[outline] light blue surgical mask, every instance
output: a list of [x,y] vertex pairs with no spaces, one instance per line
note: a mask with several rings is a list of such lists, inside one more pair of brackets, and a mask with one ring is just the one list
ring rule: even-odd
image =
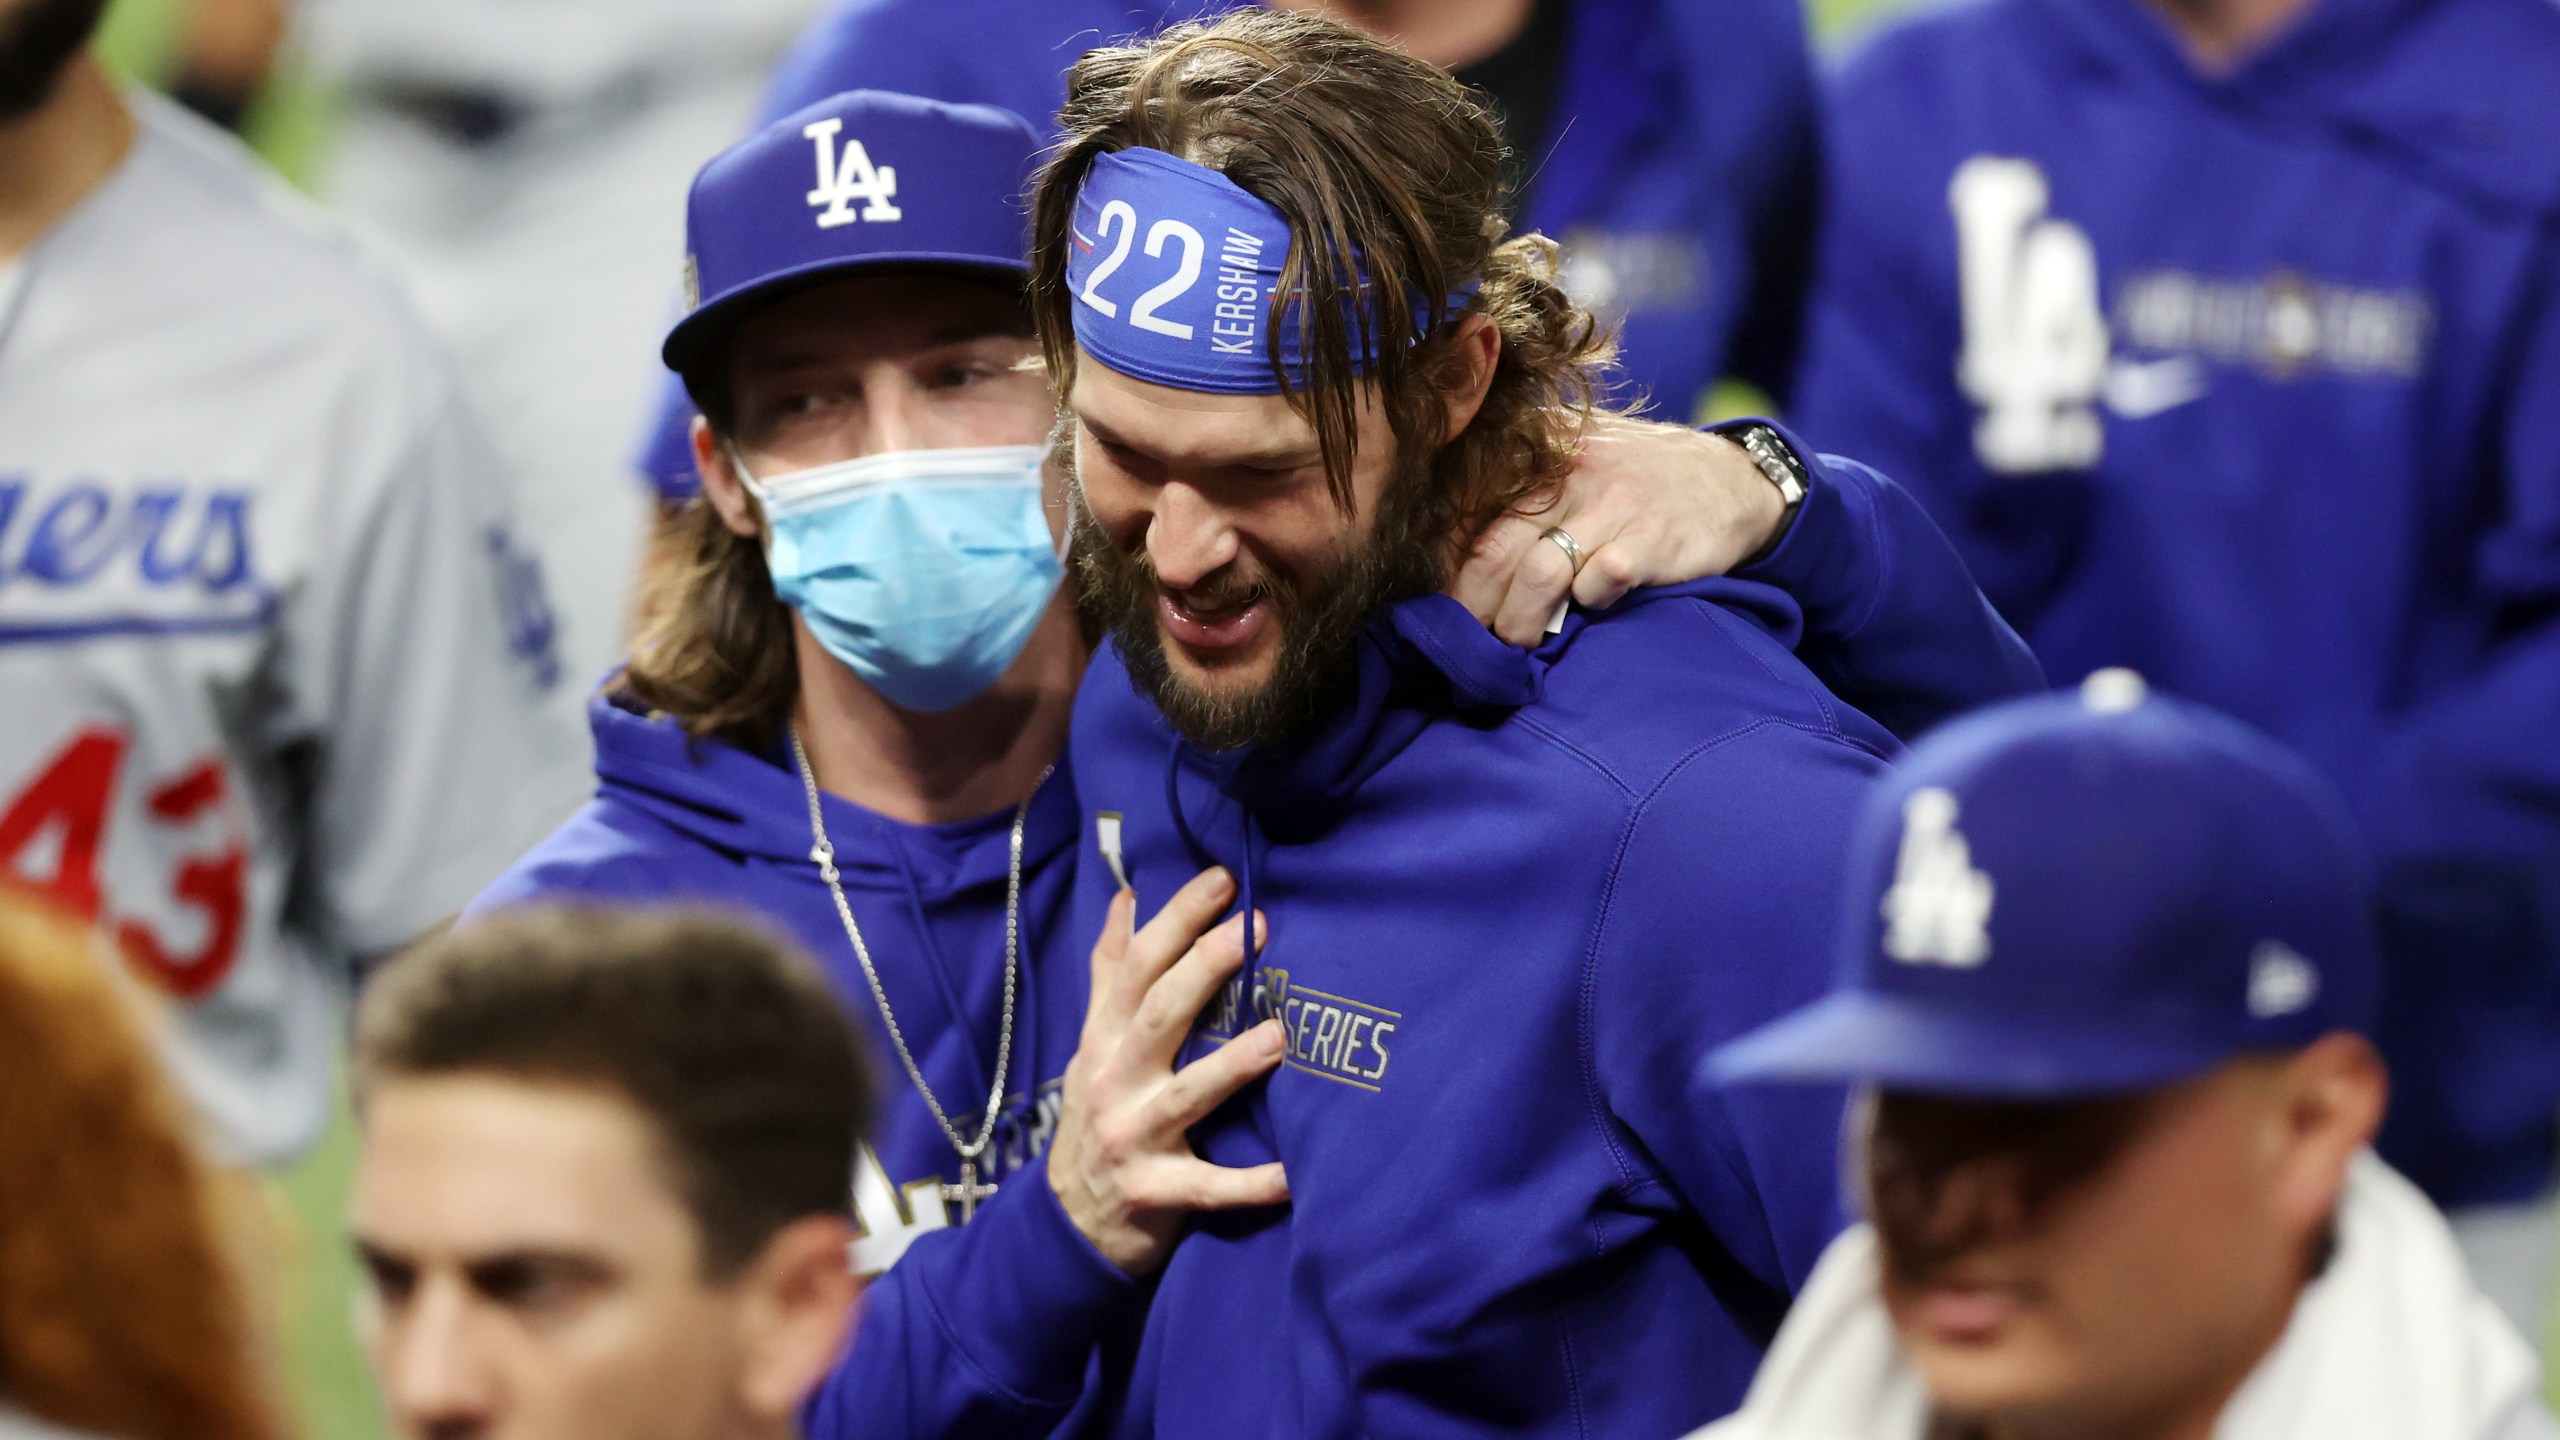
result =
[[909,711],[940,712],[954,709],[987,690],[1017,657],[1038,625],[1062,576],[1060,557],[1043,512],[1041,474],[1046,447],[1030,445],[893,452],[757,480],[732,450],[741,478],[762,505],[768,529],[767,561],[776,593],[798,611],[820,642],[877,693]]

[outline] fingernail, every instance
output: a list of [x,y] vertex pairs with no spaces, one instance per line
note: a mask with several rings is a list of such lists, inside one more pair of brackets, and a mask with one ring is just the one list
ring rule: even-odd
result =
[[1282,1053],[1286,1042],[1285,1029],[1280,1021],[1275,1018],[1263,1022],[1259,1028],[1261,1032],[1256,1046],[1264,1057],[1276,1057]]

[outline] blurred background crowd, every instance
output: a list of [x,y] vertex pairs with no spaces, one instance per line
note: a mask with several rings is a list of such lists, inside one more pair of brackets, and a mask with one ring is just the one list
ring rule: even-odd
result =
[[[1912,18],[1910,0],[1347,0],[1333,8],[1479,87],[1511,131],[1515,219],[1563,241],[1566,287],[1622,329],[1627,382],[1674,420],[1775,413],[1816,446],[1867,461],[1919,493],[2057,685],[2120,665],[2277,734],[2342,787],[2381,859],[2394,1095],[2383,1151],[2455,1219],[2485,1284],[2538,1337],[2553,1293],[2553,1157],[2560,1148],[2560,146],[2560,52],[2546,0],[1979,0]],[[1009,107],[1046,126],[1076,50],[1219,5],[752,0],[112,0],[95,44],[108,69],[236,135],[357,238],[353,268],[322,228],[273,241],[159,147],[228,142],[148,100],[141,145],[68,245],[0,229],[0,586],[38,597],[0,624],[0,869],[100,926],[180,1021],[172,1074],[213,1133],[219,1166],[147,1158],[253,1247],[251,1296],[216,1296],[191,1332],[230,1352],[234,1311],[273,1322],[299,1432],[346,1440],[386,1433],[347,1320],[358,1280],[342,1224],[355,1141],[334,1076],[346,976],[442,922],[570,810],[590,784],[576,706],[626,649],[651,538],[695,493],[690,405],[657,356],[682,294],[687,182],[751,125],[859,85]],[[237,638],[198,722],[176,739],[71,722],[80,686],[5,667],[35,646],[176,628]],[[60,988],[89,941],[0,913],[0,1016],[20,984]],[[239,485],[275,466],[293,525],[251,564]],[[175,1145],[145,1081],[113,1079],[143,1151]],[[247,329],[189,298],[233,287],[285,298]],[[73,343],[118,323],[160,338],[173,362]],[[135,376],[194,398],[123,409],[93,397]],[[101,621],[72,592],[128,567],[140,578]],[[132,496],[45,486],[118,469],[153,482]],[[155,609],[173,576],[220,598],[217,612]],[[244,733],[267,741],[260,774],[224,772]],[[175,1233],[143,1252],[219,1269]],[[52,8],[61,0],[0,0],[0,26]],[[49,1045],[119,1008],[103,991]],[[75,1262],[112,1285],[116,1245]],[[261,412],[290,389],[312,413]]]

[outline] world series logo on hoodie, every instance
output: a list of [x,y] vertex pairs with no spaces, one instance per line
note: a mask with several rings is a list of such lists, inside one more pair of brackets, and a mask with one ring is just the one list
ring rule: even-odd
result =
[[2375,289],[2282,271],[2262,275],[2214,276],[2181,268],[2119,263],[2112,313],[2103,302],[2100,258],[2087,230],[2052,213],[2053,189],[2044,170],[2027,159],[1977,154],[1956,167],[1946,196],[1955,228],[1962,335],[1958,384],[1977,410],[1973,444],[1980,463],[1995,474],[2026,475],[2093,467],[2105,453],[2105,414],[2120,423],[2148,420],[2206,397],[2214,367],[2245,368],[2275,383],[2318,376],[2365,382],[2411,384],[2423,374],[2437,322],[2429,297],[2409,289]]
[[1286,1037],[1284,1065],[1371,1092],[1379,1090],[1392,1058],[1391,1042],[1405,1018],[1398,1012],[1296,984],[1287,969],[1266,967],[1230,980],[1204,1014],[1195,1034],[1221,1041],[1271,1016],[1280,1018]]

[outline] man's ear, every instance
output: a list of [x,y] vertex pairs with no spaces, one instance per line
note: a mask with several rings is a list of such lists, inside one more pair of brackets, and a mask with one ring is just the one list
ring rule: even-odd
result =
[[1454,351],[1452,363],[1460,368],[1459,382],[1450,389],[1447,404],[1448,422],[1442,443],[1452,440],[1466,429],[1481,408],[1495,374],[1501,350],[1501,333],[1489,317],[1473,314],[1462,321],[1451,340]]
[[855,1237],[850,1221],[837,1215],[807,1215],[779,1231],[736,1281],[742,1310],[740,1400],[750,1415],[783,1421],[795,1416],[841,1357],[858,1308],[863,1282],[852,1273],[849,1247]]
[[690,440],[703,493],[729,530],[742,537],[761,540],[763,532],[759,510],[737,472],[730,451],[713,432],[707,420],[697,414],[691,423]]
[[2285,1062],[2278,1083],[2280,1145],[2275,1197],[2285,1223],[2309,1233],[2326,1223],[2336,1210],[2352,1160],[2370,1145],[2380,1125],[2388,1097],[2387,1070],[2372,1044],[2349,1031],[2324,1036]]

